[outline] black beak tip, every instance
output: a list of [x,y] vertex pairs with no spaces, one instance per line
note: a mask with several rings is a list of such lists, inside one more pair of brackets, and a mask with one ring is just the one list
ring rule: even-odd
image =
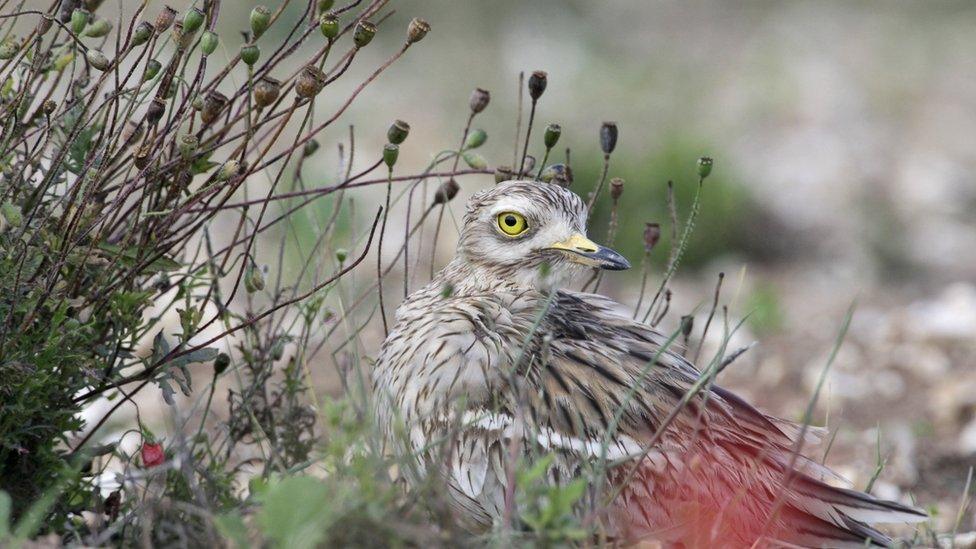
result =
[[614,251],[605,249],[604,254],[605,256],[601,266],[604,270],[619,271],[631,268],[631,264],[625,257]]

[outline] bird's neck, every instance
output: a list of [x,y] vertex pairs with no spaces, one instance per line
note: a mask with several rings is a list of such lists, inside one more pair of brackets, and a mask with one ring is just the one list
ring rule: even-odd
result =
[[508,268],[497,265],[485,265],[460,256],[457,256],[436,275],[432,283],[440,291],[448,292],[454,295],[468,295],[502,291],[522,291],[531,290],[546,292],[556,289],[563,284],[553,284],[560,281],[552,277],[543,280],[538,271],[533,269]]

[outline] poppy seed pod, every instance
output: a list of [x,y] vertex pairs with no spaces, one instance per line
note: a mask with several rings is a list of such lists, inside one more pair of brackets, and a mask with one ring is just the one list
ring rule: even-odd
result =
[[247,66],[253,66],[258,60],[260,56],[260,50],[258,46],[253,44],[246,44],[241,47],[240,54],[241,59]]
[[353,39],[356,49],[364,47],[370,43],[376,32],[376,25],[368,21],[359,21],[354,31]]
[[412,44],[418,42],[423,39],[430,30],[430,26],[428,22],[420,18],[413,18],[408,26],[407,43]]
[[467,151],[462,154],[462,157],[467,165],[473,169],[482,170],[487,168],[487,162],[483,156],[473,151]]
[[74,34],[79,35],[82,33],[89,22],[92,14],[87,10],[80,8],[75,8],[72,12],[70,20],[71,29]]
[[212,54],[216,49],[219,42],[219,39],[217,34],[209,30],[206,30],[201,37],[200,44],[203,55],[208,56]]
[[265,280],[260,268],[249,267],[244,279],[245,285],[245,289],[248,293],[252,293],[263,290],[265,287]]
[[472,93],[469,101],[469,105],[472,112],[476,114],[482,112],[488,105],[490,101],[490,91],[480,88],[476,88]]
[[398,157],[399,151],[398,145],[392,143],[388,143],[384,146],[383,155],[383,160],[389,169],[392,169],[396,162]]
[[459,185],[454,178],[450,178],[445,182],[441,184],[435,193],[433,203],[436,204],[444,204],[452,200],[457,194],[459,190]]
[[106,70],[110,65],[110,61],[100,50],[90,49],[86,53],[86,58],[89,64],[94,68],[100,71]]
[[319,19],[319,25],[320,31],[324,37],[330,40],[335,38],[338,34],[339,30],[339,20],[338,16],[331,12],[326,12],[321,15]]
[[299,97],[306,98],[310,98],[315,96],[323,90],[326,80],[326,76],[319,68],[314,65],[306,65],[299,74],[295,85],[295,90]]
[[318,141],[314,139],[310,139],[303,147],[303,156],[308,157],[312,155],[319,149],[320,145]]
[[624,180],[620,178],[611,178],[610,185],[610,196],[613,201],[617,201],[622,196],[624,188]]
[[561,163],[557,163],[546,167],[540,175],[540,179],[545,182],[554,184],[567,188],[573,183],[573,176],[572,171],[569,166]]
[[158,60],[154,59],[150,59],[147,63],[143,75],[143,81],[149,81],[156,77],[161,69],[161,64]]
[[348,250],[344,248],[337,248],[335,251],[335,255],[336,259],[339,263],[343,263],[347,259],[348,255]]
[[152,36],[155,31],[154,25],[146,21],[141,21],[133,33],[131,43],[134,48],[147,42]]
[[601,148],[605,155],[611,154],[614,150],[616,146],[618,135],[618,130],[615,122],[605,122],[601,125],[600,132],[600,142]]
[[561,134],[561,126],[557,124],[550,124],[545,128],[544,139],[545,148],[550,149],[556,145]]
[[700,178],[704,179],[709,176],[711,172],[713,163],[713,159],[709,157],[702,157],[697,160],[697,172]]
[[661,236],[661,231],[659,223],[651,223],[649,222],[645,224],[645,228],[643,234],[644,247],[646,252],[651,252],[659,241]]
[[189,34],[194,34],[202,25],[205,19],[205,15],[203,11],[195,7],[190,9],[185,13],[182,21],[183,23],[183,32]]
[[221,352],[217,356],[214,361],[214,372],[215,376],[223,373],[227,368],[230,364],[230,358],[228,354]]
[[680,320],[681,330],[683,337],[687,340],[693,330],[694,322],[694,317],[690,315],[683,315]]
[[192,109],[198,112],[202,110],[204,105],[204,101],[202,95],[196,94],[192,99],[190,104]]
[[387,133],[388,141],[393,144],[400,144],[405,141],[411,128],[407,122],[398,119],[390,126]]
[[203,107],[200,113],[201,121],[205,124],[210,124],[217,120],[219,116],[228,103],[228,98],[223,94],[217,91],[211,91],[205,96]]
[[167,5],[163,7],[157,16],[155,23],[156,32],[162,33],[169,29],[174,22],[177,14],[176,10]]
[[97,38],[105,36],[111,31],[112,27],[111,22],[105,19],[99,19],[87,27],[84,33],[84,36],[93,38]]
[[47,115],[53,114],[57,108],[58,104],[56,101],[48,99],[43,102],[42,107],[42,111]]
[[271,20],[271,12],[266,6],[258,5],[250,12],[250,25],[253,39],[257,39],[266,31],[270,24]]
[[162,116],[165,111],[165,102],[160,98],[156,97],[151,101],[147,111],[146,118],[149,124],[152,125],[156,124],[162,117]]
[[43,36],[49,31],[53,24],[52,19],[47,17],[41,17],[41,18],[35,28],[36,32],[38,36]]
[[150,144],[145,144],[139,148],[134,157],[134,164],[138,170],[144,170],[149,165],[151,158],[150,154],[152,149]]
[[325,12],[331,9],[334,4],[334,0],[318,0],[317,6],[320,13]]
[[179,137],[178,144],[178,150],[183,160],[188,162],[195,155],[199,142],[198,138],[192,134],[184,134]]
[[495,171],[495,180],[496,184],[511,180],[513,177],[513,169],[509,166],[498,166]]
[[547,85],[547,73],[544,71],[534,71],[530,76],[528,84],[528,88],[530,96],[533,100],[537,100],[544,92]]
[[474,129],[468,134],[463,149],[475,149],[483,145],[487,139],[487,133],[482,129]]
[[278,98],[280,94],[281,83],[276,79],[266,76],[264,76],[255,84],[253,93],[255,102],[259,107],[267,107],[274,103]]

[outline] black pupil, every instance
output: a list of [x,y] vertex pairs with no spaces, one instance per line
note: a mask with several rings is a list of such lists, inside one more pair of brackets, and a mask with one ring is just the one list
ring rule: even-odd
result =
[[513,216],[509,215],[505,217],[505,224],[510,227],[514,227],[517,223],[517,219]]

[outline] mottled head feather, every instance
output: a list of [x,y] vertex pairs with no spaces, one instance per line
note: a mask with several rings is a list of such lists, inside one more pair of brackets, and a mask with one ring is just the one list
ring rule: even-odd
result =
[[[575,234],[585,234],[587,211],[585,204],[579,196],[565,188],[543,182],[518,180],[505,182],[477,193],[467,203],[457,254],[458,258],[484,274],[523,286],[535,287],[556,285],[582,269],[580,265],[565,260],[565,256],[549,248],[552,244],[566,239]],[[514,238],[503,233],[498,228],[497,217],[501,212],[517,212],[526,218],[529,229]]]

